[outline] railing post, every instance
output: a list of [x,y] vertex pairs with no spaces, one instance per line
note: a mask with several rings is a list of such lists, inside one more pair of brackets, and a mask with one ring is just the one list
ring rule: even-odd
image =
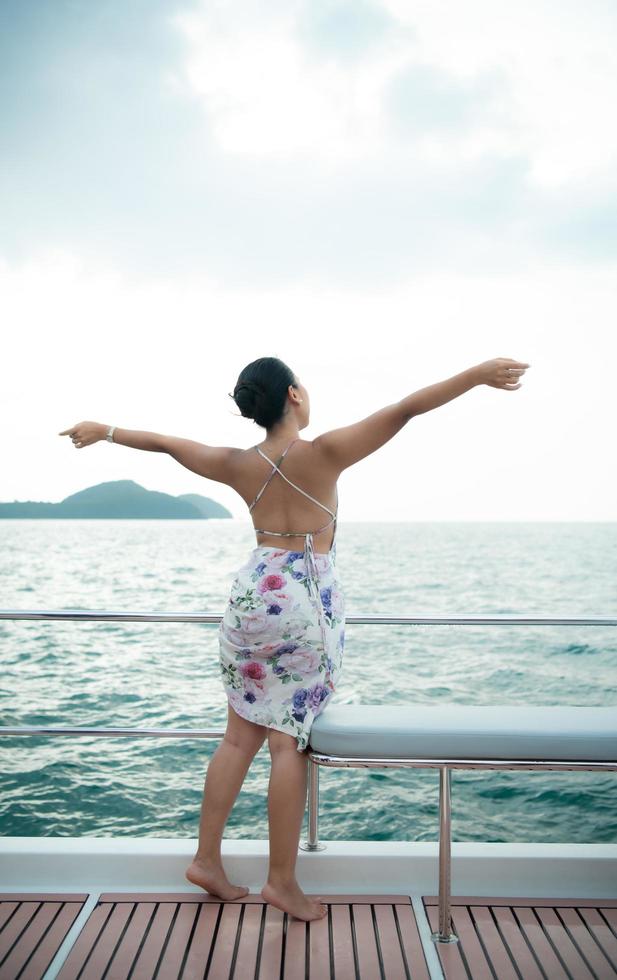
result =
[[439,927],[437,932],[430,933],[434,942],[458,942],[458,937],[451,930],[451,785],[450,781],[451,771],[448,766],[440,766],[439,791],[439,808],[440,820],[439,843]]
[[319,832],[318,826],[319,804],[319,765],[312,760],[309,753],[308,758],[308,832],[306,841],[299,845],[302,850],[313,851],[321,850],[325,849],[325,845],[319,842],[318,836]]

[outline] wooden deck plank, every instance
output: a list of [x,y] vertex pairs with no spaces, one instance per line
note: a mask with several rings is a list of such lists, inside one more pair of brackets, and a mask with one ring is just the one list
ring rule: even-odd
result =
[[88,959],[111,913],[113,905],[106,903],[95,906],[84,925],[58,974],[57,980],[76,980]]
[[[150,922],[148,930],[132,970],[131,980],[152,980],[164,945],[170,929],[171,923],[177,908],[177,903],[165,902],[158,905]],[[117,905],[116,908],[122,908],[124,905]]]
[[88,980],[101,980],[108,966],[111,954],[119,940],[133,910],[136,906],[130,902],[125,904],[116,906],[110,905],[109,914],[101,931],[97,938],[87,963],[87,974]]
[[28,967],[24,975],[29,980],[39,980],[43,975],[64,941],[66,935],[84,906],[84,901],[61,903],[60,910],[28,963]]
[[397,893],[389,894],[353,894],[329,895],[322,895],[323,902],[333,904],[336,902],[341,902],[347,904],[357,904],[384,905],[403,904],[412,905],[411,896]]
[[0,901],[0,931],[19,904],[19,901],[5,900],[3,897]]
[[156,903],[142,902],[136,905],[128,927],[123,936],[110,963],[109,971],[105,976],[105,980],[124,980],[129,974],[156,908]]
[[304,980],[306,971],[306,957],[307,923],[297,918],[288,916],[287,923],[283,980]]
[[236,943],[241,910],[241,906],[234,903],[222,903],[222,911],[208,974],[209,980],[228,980],[233,953]]
[[36,901],[41,902],[45,901],[64,902],[80,902],[83,904],[89,898],[88,893],[84,893],[46,892],[42,893],[26,892],[0,892],[0,903],[7,901],[14,902]]
[[352,909],[356,939],[359,972],[361,977],[380,977],[379,959],[371,906],[363,904],[352,904]]
[[329,925],[331,907],[329,903],[330,896],[327,896],[327,901],[323,901],[323,905],[329,905],[328,914],[321,919],[313,920],[307,923],[309,931],[309,974],[310,980],[331,980],[330,958]]
[[[38,980],[44,975],[83,906],[84,901],[68,902],[53,903],[53,907],[58,910],[46,921],[40,913],[36,916],[35,923],[41,932],[34,950],[30,950],[26,968],[23,975],[30,980]],[[27,935],[30,946],[32,946],[34,934],[30,928]],[[51,903],[44,903],[46,909]],[[13,975],[16,976],[18,971],[16,969]]]
[[[435,943],[443,972],[447,980],[469,980],[469,976],[464,964],[461,954],[460,948],[460,943],[446,944],[448,943]],[[437,932],[439,928],[439,917],[438,910],[433,904],[425,907],[427,915],[432,932]]]
[[556,948],[558,956],[562,961],[567,972],[578,980],[596,980],[581,955],[579,951],[575,946],[554,909],[540,908],[536,913],[549,939]]
[[609,923],[611,927],[614,931],[617,931],[617,909],[610,907],[604,907],[603,902],[599,902],[599,907],[602,914],[606,919]]
[[[102,893],[99,897],[100,901],[113,903],[146,901],[163,902],[192,902],[216,904],[220,904],[220,899],[205,892],[188,890],[181,892],[151,892],[147,891],[133,892],[116,892]],[[394,903],[401,904],[411,904],[411,899],[409,895],[395,893],[391,894],[374,894],[354,893],[346,894],[322,894],[319,899],[325,904],[339,904],[364,903],[389,905]],[[258,893],[250,893],[232,902],[224,903],[233,905],[248,904],[267,904],[264,898]],[[55,896],[44,896],[56,900],[69,897],[73,900],[80,896]],[[310,898],[317,898],[314,894],[308,893]]]
[[538,960],[542,970],[552,980],[570,980],[546,937],[533,909],[528,907],[513,906],[513,911]]
[[458,937],[461,948],[461,953],[466,962],[466,967],[473,980],[494,980],[494,975],[478,937],[469,910],[466,906],[458,906],[452,910],[452,922],[453,928]]
[[349,904],[343,905],[332,905],[331,911],[332,925],[332,938],[335,980],[356,980],[356,975],[354,951],[354,942],[352,934],[352,924]]
[[271,905],[266,905],[266,911],[259,966],[259,971],[257,975],[261,980],[268,980],[279,977],[280,973],[282,958],[283,928],[285,914],[279,909]]
[[19,903],[12,916],[0,934],[0,964],[9,955],[12,948],[18,941],[20,937],[36,914],[42,903],[38,901],[30,902],[26,901]]
[[399,924],[403,949],[409,971],[414,980],[430,980],[430,974],[414,912],[413,906],[396,904],[394,907]]
[[617,964],[617,940],[606,921],[597,909],[580,908],[579,913],[587,924],[591,932],[606,956],[612,964]]
[[0,980],[10,980],[14,977],[18,976],[46,928],[57,911],[59,907],[55,902],[42,902],[37,904],[34,912],[30,914],[30,908],[22,921],[28,920],[23,931],[16,935],[10,951],[0,966]]
[[0,980],[12,980],[20,974],[38,946],[44,934],[62,907],[62,903],[48,902],[41,902],[35,914],[30,918],[27,927],[21,935],[0,967]]
[[204,974],[212,946],[213,940],[216,934],[219,916],[222,911],[221,904],[216,905],[209,903],[200,903],[197,921],[189,949],[182,976],[182,980],[203,980]]
[[[185,891],[177,892],[145,891],[136,892],[118,892],[102,893],[98,899],[102,902],[109,902],[114,903],[148,901],[157,903],[166,902],[178,903],[185,902],[221,905],[221,899],[203,891]],[[263,904],[264,899],[260,896],[251,894],[238,901],[224,903],[236,905],[242,901]]]
[[234,976],[240,980],[244,978],[254,978],[257,960],[257,953],[263,913],[263,906],[252,904],[245,904],[240,939],[235,963]]
[[611,965],[590,933],[588,928],[576,909],[558,907],[556,911],[562,920],[572,939],[594,973],[603,980],[617,980],[617,972]]
[[[586,899],[555,897],[556,898],[533,897],[473,896],[452,896],[451,905],[480,905],[518,907],[527,906],[538,907],[598,907],[617,908],[617,899],[594,898]],[[422,896],[425,905],[439,905],[439,899],[438,895]]]
[[199,907],[194,903],[180,903],[177,915],[172,925],[170,935],[158,968],[158,977],[163,978],[175,978],[179,976],[184,957],[198,913]]
[[486,952],[487,957],[496,976],[501,980],[519,980],[519,976],[510,957],[507,947],[500,935],[490,910],[484,905],[470,905],[469,910]]
[[389,980],[407,980],[407,973],[399,940],[392,906],[375,905],[374,908],[377,931],[385,977]]
[[543,975],[533,954],[530,950],[527,942],[521,932],[520,927],[510,908],[496,906],[493,910],[498,929],[506,944],[521,976],[528,980],[543,980]]

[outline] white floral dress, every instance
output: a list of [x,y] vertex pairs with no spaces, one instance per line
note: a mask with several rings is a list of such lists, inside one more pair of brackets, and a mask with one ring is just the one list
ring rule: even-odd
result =
[[[305,536],[305,546],[302,552],[259,546],[253,549],[248,560],[237,572],[219,630],[220,667],[223,684],[230,704],[239,715],[255,723],[288,733],[296,738],[298,752],[307,748],[313,719],[324,709],[336,687],[341,670],[344,641],[344,598],[336,570],[336,514],[291,482],[259,448],[254,447],[274,468],[249,509],[253,509],[276,471],[298,491],[332,514],[329,523],[313,532],[290,532],[258,531],[279,536]],[[332,546],[327,554],[314,553],[313,535],[333,524],[335,525]],[[281,455],[280,463],[293,443]]]

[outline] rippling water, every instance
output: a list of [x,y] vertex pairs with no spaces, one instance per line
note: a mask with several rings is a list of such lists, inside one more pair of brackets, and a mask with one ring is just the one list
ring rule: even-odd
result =
[[[338,571],[346,593],[346,615],[395,614],[426,616],[518,615],[564,617],[617,615],[617,523],[350,523],[340,522],[337,535]],[[216,625],[147,623],[0,622],[0,712],[2,725],[223,727],[228,709],[218,675]],[[222,613],[235,572],[255,545],[251,524],[239,521],[7,520],[0,522],[0,607],[8,609],[78,609]],[[617,627],[346,626],[343,678],[335,698],[338,702],[617,705]],[[73,837],[122,835],[195,837],[205,770],[217,742],[165,739],[3,738],[0,747],[0,834]],[[611,773],[453,773],[453,840],[617,842],[617,777]],[[439,824],[436,771],[321,770],[321,833],[324,838],[435,840]],[[227,825],[227,837],[267,838],[267,747],[257,755]]]

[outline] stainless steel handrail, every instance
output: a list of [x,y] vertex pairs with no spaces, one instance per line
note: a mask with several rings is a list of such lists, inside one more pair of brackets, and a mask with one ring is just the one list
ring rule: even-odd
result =
[[[346,616],[346,625],[471,625],[606,626],[617,626],[617,619],[601,617],[429,617],[367,616]],[[145,622],[190,622],[214,625],[220,623],[223,615],[208,613],[157,613],[125,612],[68,609],[54,610],[12,610],[2,609],[0,613],[0,620],[19,620]],[[0,726],[0,736],[29,736],[46,735],[57,736],[196,738],[223,738],[223,729],[185,729],[73,727],[65,726],[39,726]]]
[[452,769],[473,770],[477,769],[504,770],[532,770],[545,769],[557,771],[617,771],[617,759],[601,761],[587,760],[516,759],[502,759],[495,757],[466,759],[460,756],[446,757],[415,758],[341,757],[326,754],[311,750],[311,761],[322,766],[334,768],[440,768],[446,765]]
[[107,737],[144,737],[207,738],[222,738],[225,733],[224,729],[181,729],[129,728],[111,727],[107,728],[91,727],[39,726],[0,726],[0,736],[20,736],[53,735]]
[[[505,616],[477,617],[424,617],[378,616],[346,616],[345,620],[347,625],[480,625],[595,626],[617,626],[617,619],[597,617],[527,617]],[[47,620],[137,622],[187,622],[213,624],[218,624],[223,618],[222,614],[200,613],[157,613],[123,612],[70,609],[62,610],[0,610],[0,620]]]

